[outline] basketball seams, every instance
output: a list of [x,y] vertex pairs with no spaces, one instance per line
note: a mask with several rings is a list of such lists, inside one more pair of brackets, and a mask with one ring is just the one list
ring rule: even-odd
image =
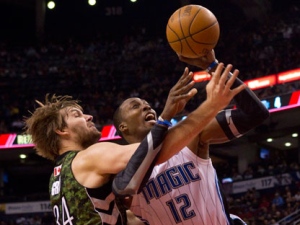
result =
[[218,24],[218,21],[217,20],[209,26],[206,27],[201,30],[199,30],[196,32],[192,34],[190,32],[190,36],[192,36],[199,33],[204,31],[212,27],[217,24]]
[[218,21],[210,11],[204,7],[199,5],[188,5],[192,7],[192,10],[186,8],[187,6],[178,9],[176,13],[174,12],[170,18],[167,27],[167,36],[168,42],[174,51],[186,57],[190,57],[194,58],[206,53],[215,46],[218,40],[220,34]]
[[181,40],[177,33],[176,33],[174,29],[173,30],[169,24],[167,25],[169,30],[170,30],[174,33],[177,38],[178,39],[170,42],[168,43],[173,43]]
[[[187,39],[187,38],[191,38],[193,40],[191,32],[190,34],[190,29],[194,20],[200,11],[201,11],[202,7],[199,7],[198,11],[194,13],[194,17],[192,18],[190,23],[189,24],[188,30],[189,34],[188,36],[185,36],[182,29],[181,28],[183,35],[184,39],[187,45],[191,51],[192,52],[197,56],[198,55],[190,45]],[[181,25],[181,21],[180,19],[180,23]]]
[[[182,40],[175,30],[173,29],[172,28],[169,24],[168,22],[167,26],[169,30],[173,32],[177,38],[177,40],[172,41],[168,41],[169,44],[173,44],[177,42],[181,43],[180,44],[180,51],[181,53],[183,48],[182,45],[181,40]],[[179,16],[180,14],[180,10],[182,9],[179,9],[178,12]],[[180,25],[181,27],[181,24]]]
[[183,38],[181,39],[180,37],[178,41],[180,41],[180,51],[182,54],[183,47],[181,41],[183,39],[185,39],[185,36],[183,31],[181,22],[180,17],[181,19],[180,15],[181,17],[181,9],[183,8],[180,8],[178,12],[179,24],[182,35]]
[[196,12],[195,13],[193,18],[192,18],[190,23],[189,24],[188,30],[189,32],[189,36],[192,36],[194,34],[191,34],[191,26],[192,26],[195,19],[201,10],[202,8],[199,7],[198,11]]
[[217,42],[200,42],[194,39],[193,36],[210,28],[218,24],[218,21],[215,21],[213,24],[208,27],[206,27],[206,28],[196,32],[190,36],[192,40],[196,43],[200,44],[209,45],[215,44]]

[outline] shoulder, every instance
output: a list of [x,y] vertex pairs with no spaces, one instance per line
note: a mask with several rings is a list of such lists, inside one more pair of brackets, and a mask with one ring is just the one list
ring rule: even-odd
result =
[[95,167],[95,164],[97,164],[103,159],[105,159],[106,155],[107,153],[108,155],[108,150],[106,149],[113,149],[114,143],[108,143],[100,142],[102,143],[98,143],[94,144],[87,148],[78,152],[77,153],[73,160],[72,167],[75,168],[86,169]]
[[102,148],[102,144],[99,143],[92,147],[92,146],[84,150],[79,151],[73,160],[71,166],[73,174],[76,180],[82,185],[86,187],[93,188],[101,186],[107,182],[110,178],[110,174],[106,173],[105,166],[105,162],[108,155],[104,150],[106,150]]
[[100,142],[90,146],[84,150],[80,151],[78,154],[79,157],[83,159],[89,159],[89,160],[97,156],[103,156],[112,152],[112,150],[117,150],[119,149],[121,145],[110,142]]

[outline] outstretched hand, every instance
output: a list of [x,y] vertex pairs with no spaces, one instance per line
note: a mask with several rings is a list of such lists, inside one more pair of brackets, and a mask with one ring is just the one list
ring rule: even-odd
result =
[[179,60],[193,66],[196,66],[204,70],[205,69],[207,69],[210,64],[214,61],[216,60],[215,53],[213,49],[209,52],[209,53],[203,56],[196,58],[188,58],[181,55],[178,55]]
[[194,84],[194,82],[192,79],[193,73],[188,71],[190,70],[186,67],[183,74],[174,86],[170,89],[168,97],[165,106],[161,115],[162,118],[166,120],[170,120],[177,114],[183,110],[187,102],[197,93],[197,89],[193,88]]
[[225,108],[235,96],[247,87],[246,84],[241,84],[241,85],[234,88],[231,88],[233,84],[239,73],[239,72],[236,68],[231,76],[229,76],[229,73],[233,67],[231,64],[227,65],[225,69],[224,70],[224,65],[225,64],[221,63],[217,66],[217,68],[213,74],[213,75],[206,87],[207,97],[206,101],[210,102],[211,107],[215,107],[217,109],[221,110]]

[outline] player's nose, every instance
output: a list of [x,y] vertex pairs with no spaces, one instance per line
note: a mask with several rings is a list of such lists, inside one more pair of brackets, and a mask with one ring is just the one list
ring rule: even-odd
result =
[[93,116],[91,115],[89,115],[85,114],[86,121],[92,121],[93,120]]
[[151,107],[148,105],[144,105],[143,108],[144,112],[145,111],[151,110]]

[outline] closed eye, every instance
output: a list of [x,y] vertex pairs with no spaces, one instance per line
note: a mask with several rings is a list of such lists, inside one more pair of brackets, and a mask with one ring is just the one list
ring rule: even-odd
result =
[[139,108],[140,104],[135,104],[131,106],[133,107],[131,108],[135,109]]
[[76,109],[72,110],[71,111],[72,114],[75,118],[80,117],[84,114],[82,112]]

